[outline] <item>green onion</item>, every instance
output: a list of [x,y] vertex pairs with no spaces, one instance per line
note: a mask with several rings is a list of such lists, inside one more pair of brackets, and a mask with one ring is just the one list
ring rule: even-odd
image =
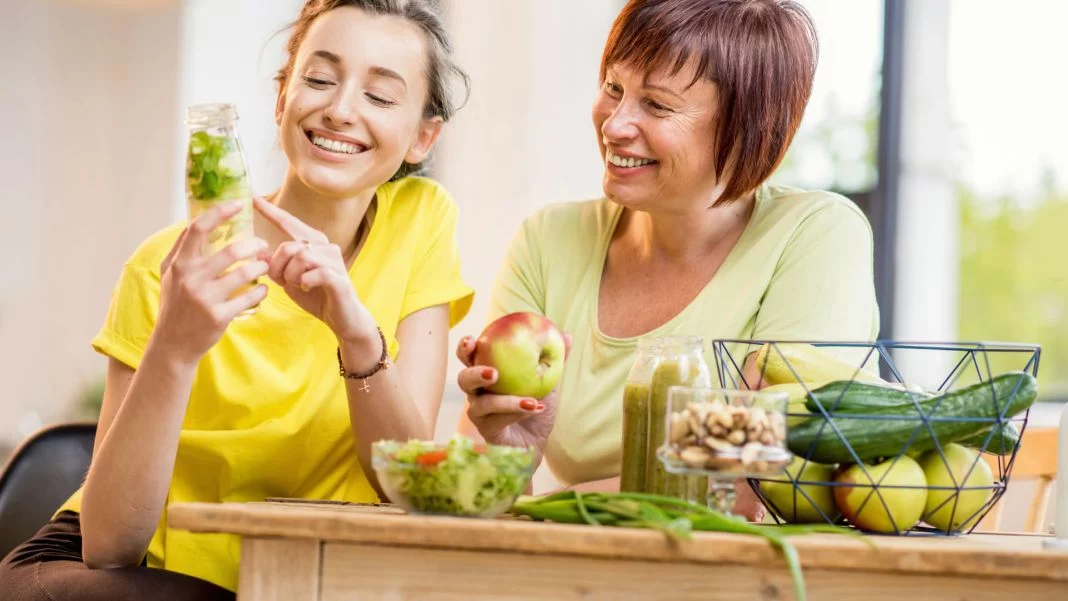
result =
[[782,553],[792,578],[796,600],[802,601],[806,599],[799,557],[795,547],[785,539],[789,536],[816,533],[844,534],[860,538],[869,544],[874,544],[861,534],[850,529],[822,524],[771,526],[749,523],[740,518],[729,516],[702,505],[675,498],[643,493],[582,493],[575,491],[565,491],[542,497],[523,497],[512,506],[512,513],[543,521],[563,523],[647,528],[660,531],[670,537],[688,540],[692,531],[710,531],[736,533],[763,537]]

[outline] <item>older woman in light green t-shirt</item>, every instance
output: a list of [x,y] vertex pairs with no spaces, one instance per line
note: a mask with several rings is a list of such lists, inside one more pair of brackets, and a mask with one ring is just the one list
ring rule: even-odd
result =
[[[546,315],[571,336],[571,348],[557,392],[539,400],[481,393],[498,375],[491,367],[471,366],[458,376],[470,404],[459,429],[496,443],[538,446],[556,477],[567,485],[617,486],[621,455],[621,403],[623,384],[641,337],[683,334],[707,338],[869,340],[878,334],[879,316],[874,293],[872,232],[864,215],[852,202],[838,195],[770,185],[766,181],[786,153],[810,95],[818,46],[810,18],[798,4],[789,1],[631,0],[617,18],[607,43],[600,70],[601,87],[591,114],[604,164],[603,199],[550,206],[527,219],[513,241],[493,291],[489,320],[511,312],[530,311]],[[760,509],[751,496],[740,498],[738,511],[759,518]],[[464,338],[457,353],[470,366],[474,341]]]

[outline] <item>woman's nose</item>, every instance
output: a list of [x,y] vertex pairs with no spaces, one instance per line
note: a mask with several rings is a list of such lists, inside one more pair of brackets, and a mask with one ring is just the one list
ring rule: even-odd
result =
[[637,136],[638,130],[636,122],[636,117],[627,102],[620,102],[608,116],[602,124],[601,131],[604,140],[614,142],[631,139]]
[[345,90],[339,87],[336,93],[327,106],[324,111],[324,117],[329,124],[337,126],[343,126],[352,125],[356,119],[358,114],[356,99],[356,94]]

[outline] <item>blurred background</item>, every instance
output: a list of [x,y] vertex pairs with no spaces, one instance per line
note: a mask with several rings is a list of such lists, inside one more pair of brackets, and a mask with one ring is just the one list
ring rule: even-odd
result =
[[[813,95],[800,133],[774,181],[845,193],[866,210],[876,233],[877,277],[885,340],[1015,340],[1042,344],[1041,404],[1032,421],[1049,426],[1068,395],[1068,273],[1061,265],[1068,226],[1068,124],[1062,113],[1068,82],[1058,70],[1068,3],[1049,0],[804,0],[820,32],[821,56]],[[235,102],[256,190],[266,194],[280,182],[285,166],[273,123],[274,71],[281,65],[285,26],[299,13],[299,0],[0,0],[0,204],[0,379],[6,387],[0,407],[0,455],[42,425],[96,414],[105,362],[88,344],[100,325],[122,263],[146,236],[186,214],[181,175],[185,145],[184,108],[197,102]],[[479,333],[501,254],[522,218],[548,203],[599,197],[602,170],[590,117],[602,44],[623,0],[446,0],[459,60],[473,78],[471,100],[447,129],[431,169],[461,207],[459,242],[465,279],[478,291],[472,311],[451,337]],[[455,424],[463,401],[450,382],[437,432],[446,437]]]

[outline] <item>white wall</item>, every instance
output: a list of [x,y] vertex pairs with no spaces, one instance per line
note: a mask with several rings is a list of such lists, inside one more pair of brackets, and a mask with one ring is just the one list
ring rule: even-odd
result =
[[88,345],[104,318],[111,289],[124,261],[146,236],[185,214],[181,174],[185,140],[184,111],[188,104],[213,101],[236,102],[256,189],[269,190],[279,182],[285,166],[275,136],[273,71],[280,65],[283,36],[270,37],[296,16],[301,0],[265,2],[250,0],[193,0],[140,9],[118,9],[86,2],[23,2],[4,0],[0,27],[0,127],[6,143],[0,147],[0,203],[5,213],[0,222],[0,270],[0,380],[5,383],[4,401],[0,403],[0,446],[12,444],[41,424],[69,419],[82,392],[103,374],[105,363]]
[[5,384],[0,407],[0,443],[16,440],[39,424],[67,418],[77,396],[102,370],[103,362],[88,346],[106,311],[108,296],[124,259],[148,232],[167,223],[172,200],[169,185],[173,156],[170,119],[175,107],[174,59],[178,45],[177,10],[173,8],[142,12],[112,12],[48,2],[4,1],[0,30],[0,126],[5,142],[0,148],[0,206],[3,210],[0,229],[0,380]]

